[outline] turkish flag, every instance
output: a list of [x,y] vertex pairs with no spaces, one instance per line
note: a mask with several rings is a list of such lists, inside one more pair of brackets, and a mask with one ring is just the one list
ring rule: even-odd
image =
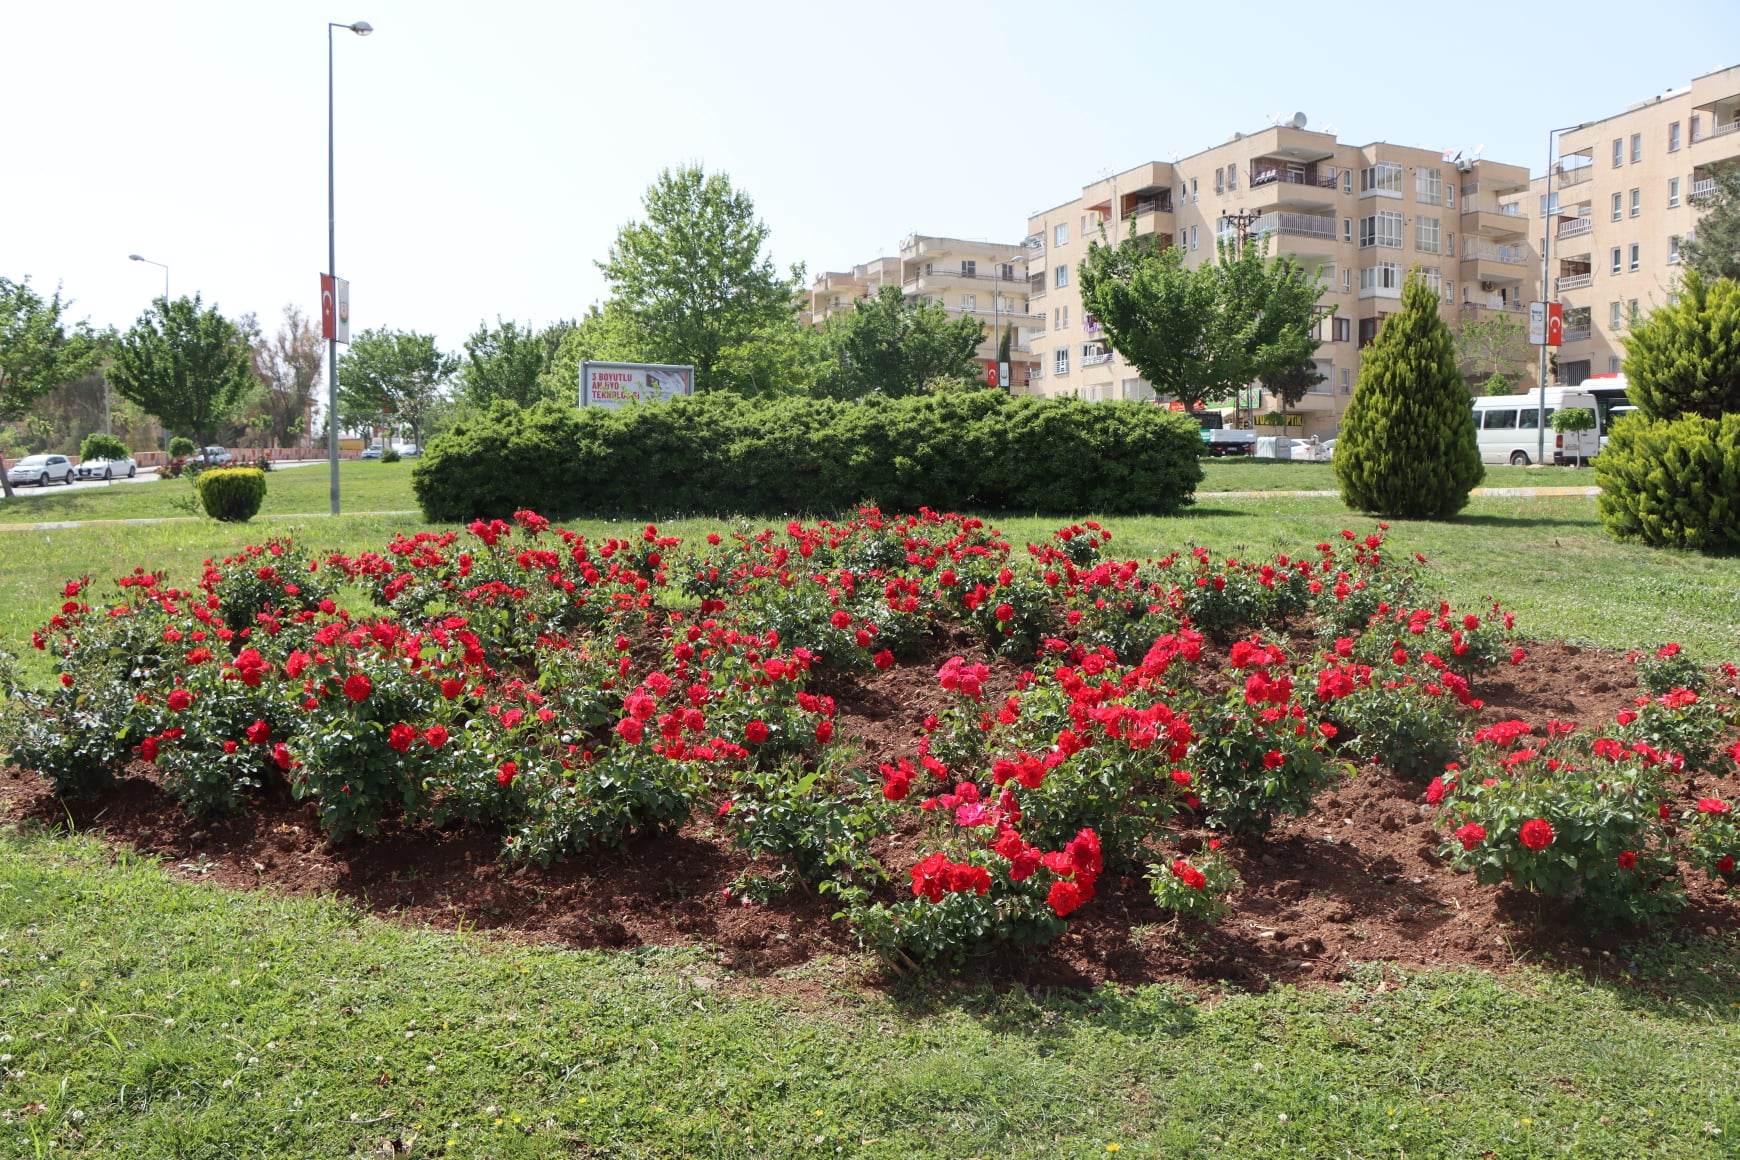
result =
[[991,387],[996,387],[1001,385],[998,365],[994,363],[986,365],[986,384]]
[[337,320],[338,316],[333,276],[324,274],[321,277],[321,328],[322,338],[330,340],[337,337]]
[[1563,306],[1559,303],[1550,303],[1548,307],[1548,313],[1546,325],[1546,337],[1547,345],[1554,346],[1562,346],[1563,336]]

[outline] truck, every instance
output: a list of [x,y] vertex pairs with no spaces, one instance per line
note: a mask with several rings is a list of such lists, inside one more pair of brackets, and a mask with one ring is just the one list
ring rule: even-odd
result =
[[1192,413],[1199,425],[1199,435],[1212,457],[1223,457],[1227,455],[1250,455],[1256,447],[1256,435],[1254,431],[1227,428],[1221,411],[1197,410]]

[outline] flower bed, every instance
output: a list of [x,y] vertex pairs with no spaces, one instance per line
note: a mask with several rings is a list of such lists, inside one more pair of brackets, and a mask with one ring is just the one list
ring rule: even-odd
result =
[[[705,833],[743,853],[730,883],[718,889],[737,904],[817,897],[857,938],[897,966],[1048,945],[1086,920],[1110,891],[1170,922],[1211,923],[1250,892],[1240,881],[1298,840],[1294,822],[1346,790],[1355,771],[1384,760],[1443,812],[1444,849],[1483,881],[1564,899],[1595,921],[1650,919],[1677,905],[1678,862],[1706,866],[1719,880],[1734,828],[1719,811],[1680,802],[1670,781],[1688,763],[1720,777],[1732,691],[1643,695],[1626,720],[1494,756],[1491,731],[1477,732],[1483,681],[1525,661],[1498,609],[1462,612],[1430,598],[1419,562],[1391,559],[1381,532],[1319,545],[1304,557],[1217,560],[1205,550],[1140,561],[1114,557],[1108,529],[1087,523],[1020,552],[982,521],[932,513],[789,525],[685,547],[649,526],[638,537],[590,542],[526,512],[464,533],[398,537],[379,554],[319,557],[279,540],[209,564],[193,588],[122,576],[119,601],[90,603],[88,580],[69,582],[63,608],[34,642],[54,652],[62,674],[48,693],[35,696],[15,757],[73,800],[112,797],[132,762],[154,767],[156,779],[200,825],[300,801],[330,841],[365,847],[381,830],[462,833],[505,865],[598,862]],[[913,734],[873,752],[840,713],[877,681],[927,684],[929,706]],[[346,586],[366,592],[366,612],[339,607]]]

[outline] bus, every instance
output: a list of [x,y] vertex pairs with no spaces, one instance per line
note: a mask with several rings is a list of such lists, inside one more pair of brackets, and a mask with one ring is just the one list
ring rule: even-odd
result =
[[[1519,395],[1481,396],[1471,400],[1477,436],[1483,464],[1525,466],[1540,461],[1562,465],[1586,462],[1600,452],[1600,429],[1562,434],[1551,430],[1550,421],[1556,409],[1579,406],[1599,415],[1596,396],[1580,388],[1548,387],[1543,400],[1537,387]],[[1543,435],[1540,426],[1543,401],[1547,429]]]

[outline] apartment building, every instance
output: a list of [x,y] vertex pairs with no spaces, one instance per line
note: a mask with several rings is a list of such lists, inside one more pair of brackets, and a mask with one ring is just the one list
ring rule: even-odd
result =
[[1033,331],[1044,319],[1029,313],[1026,251],[1020,241],[1002,243],[913,234],[901,241],[898,257],[886,257],[854,268],[850,273],[825,273],[816,278],[811,293],[811,321],[820,324],[835,311],[850,309],[855,298],[875,293],[882,284],[899,284],[908,299],[922,299],[940,304],[953,316],[975,318],[985,325],[985,338],[975,355],[987,370],[995,363],[1001,333],[1007,329],[1011,338],[1011,390],[1026,391],[1033,367],[1029,344]]
[[[1332,133],[1308,130],[1302,117],[1250,134],[1236,133],[1223,144],[1174,162],[1151,162],[1086,185],[1075,199],[1029,217],[1027,250],[1031,279],[1027,298],[1036,320],[1031,343],[1036,369],[1029,392],[1096,400],[1156,398],[1152,385],[1111,348],[1096,320],[1082,310],[1077,269],[1091,241],[1154,234],[1183,250],[1190,266],[1217,259],[1217,240],[1244,238],[1295,260],[1324,284],[1317,361],[1323,380],[1297,408],[1295,436],[1337,431],[1357,380],[1360,350],[1374,338],[1385,317],[1396,309],[1405,276],[1416,267],[1439,292],[1448,324],[1484,310],[1523,313],[1539,282],[1539,258],[1529,245],[1528,168],[1380,142],[1358,147],[1341,143]],[[1253,385],[1238,402],[1251,410],[1279,409]]]
[[1680,241],[1694,231],[1698,211],[1690,199],[1713,188],[1712,165],[1740,160],[1740,65],[1694,78],[1687,87],[1664,92],[1616,114],[1559,134],[1557,163],[1533,183],[1536,245],[1548,246],[1554,298],[1564,306],[1564,342],[1555,354],[1555,381],[1574,386],[1589,377],[1619,371],[1624,354],[1622,339],[1633,318],[1669,301],[1680,275]]

